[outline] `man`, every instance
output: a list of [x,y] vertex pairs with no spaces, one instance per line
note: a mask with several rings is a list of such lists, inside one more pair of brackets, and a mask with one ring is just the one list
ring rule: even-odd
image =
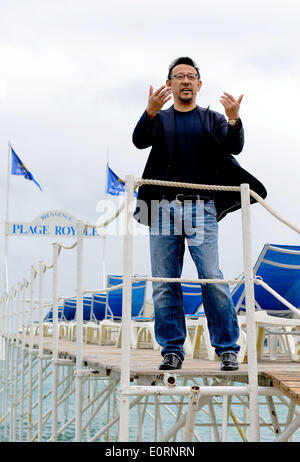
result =
[[[267,195],[264,186],[250,174],[241,168],[232,155],[242,152],[244,141],[243,127],[239,114],[243,94],[237,99],[226,92],[219,98],[228,120],[220,113],[197,106],[196,99],[202,85],[199,69],[190,57],[181,57],[171,63],[166,84],[155,91],[150,85],[148,106],[134,129],[133,142],[137,148],[152,147],[142,178],[202,184],[238,185],[246,183],[263,197]],[[144,185],[139,188],[137,207],[134,218],[150,227],[150,245],[152,277],[181,278],[185,239],[197,270],[200,279],[222,279],[223,275],[219,268],[218,255],[218,221],[228,213],[240,207],[240,193],[216,192],[210,190]],[[153,292],[156,339],[162,348],[163,361],[158,369],[181,369],[184,358],[183,346],[186,336],[186,329],[182,298],[181,284],[173,282],[153,282]],[[237,361],[239,330],[236,314],[228,286],[224,284],[208,283],[202,285],[203,304],[207,320],[211,343],[221,361],[221,370],[238,370]],[[161,109],[171,98],[173,94],[174,105],[165,111]],[[169,219],[166,223],[165,210],[169,210]],[[147,213],[141,203],[147,203]]]

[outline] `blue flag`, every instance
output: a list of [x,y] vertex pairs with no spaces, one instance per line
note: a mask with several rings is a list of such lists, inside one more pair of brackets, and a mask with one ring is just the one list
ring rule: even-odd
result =
[[42,189],[31,173],[25,166],[15,152],[11,146],[12,161],[11,174],[16,175],[23,175],[26,179],[31,180],[38,186],[41,191],[42,191]]
[[[125,195],[125,182],[113,172],[107,164],[107,180],[106,191],[108,194],[115,195]],[[137,192],[135,192],[134,195],[137,196]]]

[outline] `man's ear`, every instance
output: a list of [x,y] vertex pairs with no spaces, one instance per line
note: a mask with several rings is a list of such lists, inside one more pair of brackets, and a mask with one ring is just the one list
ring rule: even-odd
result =
[[171,87],[171,82],[168,78],[166,81],[166,85],[167,87]]
[[200,79],[198,82],[198,90],[199,92],[202,86],[202,82]]

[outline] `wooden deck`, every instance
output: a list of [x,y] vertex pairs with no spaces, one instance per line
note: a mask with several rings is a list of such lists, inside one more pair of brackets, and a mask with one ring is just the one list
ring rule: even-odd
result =
[[[258,384],[264,386],[273,386],[278,389],[297,404],[300,404],[300,362],[290,361],[286,357],[276,361],[264,360],[258,362]],[[221,371],[219,361],[212,361],[201,359],[186,358],[184,362],[181,370],[176,370],[177,377],[226,377],[230,380],[238,382],[247,383],[248,379],[248,363],[241,363],[238,371]],[[84,364],[93,370],[104,376],[120,376],[121,362],[121,349],[113,346],[101,346],[94,344],[85,344],[83,347],[83,354]],[[154,385],[161,380],[163,372],[158,369],[160,363],[162,358],[159,352],[152,349],[131,349],[130,369],[131,377],[137,384]],[[59,340],[59,358],[70,359],[75,363],[76,355],[76,343],[65,340]],[[52,337],[44,337],[43,346],[44,354],[52,354]],[[38,344],[38,337],[34,337],[34,347],[37,348]]]
[[270,385],[275,387],[297,404],[300,404],[300,373],[299,369],[294,367],[293,370],[286,370],[284,367],[281,371],[274,370],[267,372],[263,372],[263,376],[270,381]]

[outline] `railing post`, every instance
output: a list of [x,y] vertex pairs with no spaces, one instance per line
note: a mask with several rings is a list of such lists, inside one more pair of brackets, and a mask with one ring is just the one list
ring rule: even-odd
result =
[[[10,334],[9,325],[9,313],[11,301],[12,294],[12,290],[8,292],[7,297],[6,310],[5,329],[6,347],[5,366],[4,387],[3,385],[4,395],[4,414],[5,416],[8,409],[8,380],[10,369],[9,370],[10,360],[10,349],[9,332]],[[5,417],[4,426],[4,437],[7,438],[8,433],[7,420]]]
[[12,296],[11,300],[10,313],[10,344],[9,375],[10,388],[9,392],[10,414],[10,425],[9,423],[10,431],[10,441],[13,441],[14,417],[15,413],[14,394],[14,387],[15,379],[14,375],[15,369],[15,354],[13,330],[14,321],[15,303],[16,289],[13,288],[11,292]]
[[42,420],[43,410],[43,283],[44,265],[41,260],[39,263],[39,272],[38,270],[39,278],[39,331],[38,329],[39,335],[39,347],[38,370],[38,441],[41,442],[42,440],[42,432],[43,424]]
[[31,266],[30,277],[30,325],[29,344],[29,346],[30,352],[33,348],[33,341],[34,321],[34,284],[36,271],[34,267],[35,266]]
[[58,366],[57,362],[58,356],[58,267],[59,243],[53,243],[53,322],[52,345],[52,370],[53,368],[52,376],[52,441],[57,441],[57,412],[58,394],[57,390],[58,380]]
[[121,442],[127,442],[129,438],[129,396],[123,391],[130,385],[130,339],[132,284],[132,246],[133,242],[132,229],[132,225],[133,213],[132,206],[134,198],[134,177],[130,175],[125,177],[125,229],[124,238],[123,261],[123,287],[122,310],[122,330],[121,375],[120,415],[119,440]]
[[[2,389],[3,378],[3,374],[4,350],[4,341],[2,323],[2,316],[4,301],[4,295],[3,295],[0,300],[0,385]],[[4,391],[0,392],[0,416],[2,416],[2,402],[3,392]]]
[[[83,236],[84,226],[82,222],[79,222],[78,228],[77,247],[77,293],[76,316],[76,372],[83,370],[83,296],[83,282],[82,278],[83,270]],[[75,392],[76,400],[75,441],[79,443],[82,439],[82,377],[80,373],[75,374]]]
[[24,379],[25,371],[25,353],[26,343],[25,338],[26,316],[26,292],[28,281],[24,278],[22,288],[22,344],[21,349],[22,347],[21,354],[21,373],[20,396],[20,401],[19,434],[19,441],[22,442],[23,440],[23,429],[24,407],[24,395],[25,383]]
[[20,283],[18,284],[17,301],[17,308],[16,327],[16,345],[19,347],[21,343],[20,323],[20,306],[21,302],[22,284]]
[[251,231],[250,208],[250,190],[248,184],[241,184],[242,225],[243,235],[243,246],[244,268],[245,290],[246,313],[247,335],[248,363],[249,393],[250,434],[252,443],[260,440],[259,431],[258,391],[257,364],[256,337],[255,316],[255,305],[254,290],[253,271],[252,252]]
[[2,391],[0,394],[0,419],[4,413],[3,411],[4,407],[3,405],[4,393],[3,388],[5,372],[5,347],[4,326],[4,321],[3,314],[4,316],[5,299],[6,295],[1,296],[0,309],[0,384]]
[[17,440],[17,393],[18,389],[19,371],[19,355],[21,347],[20,346],[20,303],[22,286],[19,282],[17,292],[17,302],[16,325],[16,340],[15,365],[14,388],[14,392],[13,401],[14,405],[13,410],[14,417],[13,432],[12,440],[15,441]]
[[43,355],[43,309],[44,305],[43,286],[43,278],[45,267],[45,266],[41,260],[39,263],[39,268],[38,272],[39,276],[39,290],[38,288],[39,296],[39,326],[38,330],[39,334],[39,341],[38,339],[39,347],[39,356]]
[[195,385],[191,387],[191,393],[189,397],[188,412],[187,410],[185,429],[184,427],[184,432],[183,441],[186,442],[192,442],[195,425],[196,418],[200,393],[200,387]]
[[106,228],[102,228],[102,271],[102,287],[105,288],[107,284],[107,275],[106,256],[106,248],[107,234],[107,230]]
[[31,265],[30,282],[30,323],[29,342],[28,357],[29,361],[28,370],[28,412],[27,410],[28,417],[27,438],[29,442],[31,440],[32,422],[32,380],[33,358],[33,343],[34,309],[34,288],[35,272],[35,268]]

